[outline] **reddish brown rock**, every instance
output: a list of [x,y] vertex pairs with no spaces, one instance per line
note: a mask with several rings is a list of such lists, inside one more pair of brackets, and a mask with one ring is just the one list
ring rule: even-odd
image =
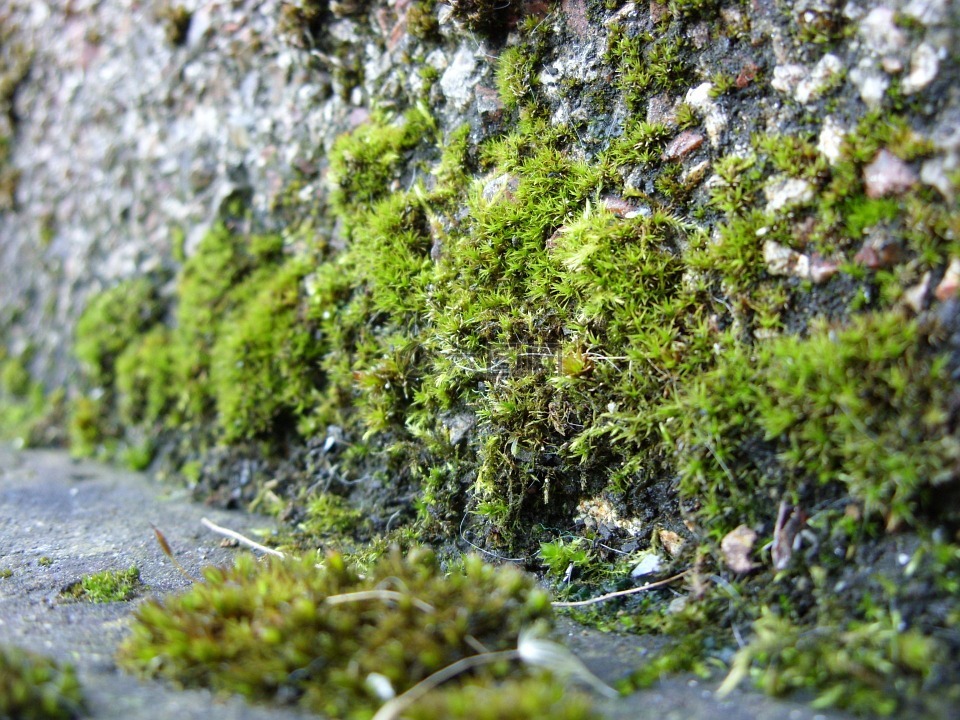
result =
[[854,258],[855,262],[870,269],[879,269],[892,267],[900,260],[902,253],[902,247],[898,239],[890,236],[886,233],[877,233],[867,238]]
[[694,131],[688,130],[683,132],[671,141],[662,153],[662,159],[666,161],[680,159],[697,149],[703,144],[704,136]]

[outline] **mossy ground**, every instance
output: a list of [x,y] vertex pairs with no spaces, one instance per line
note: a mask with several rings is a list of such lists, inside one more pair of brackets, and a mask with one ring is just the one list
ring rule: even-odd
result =
[[[120,663],[141,674],[168,678],[186,686],[206,686],[243,694],[253,699],[292,703],[333,717],[370,718],[389,696],[402,694],[430,675],[468,657],[516,649],[521,630],[550,617],[548,596],[530,578],[512,567],[494,568],[473,555],[444,570],[430,551],[417,550],[404,557],[395,547],[361,576],[341,553],[329,553],[319,567],[313,558],[290,560],[240,558],[233,569],[207,569],[204,580],[182,595],[143,605],[138,611],[131,636],[120,649]],[[461,677],[428,693],[423,703],[413,703],[410,717],[501,717],[534,718],[539,717],[592,718],[585,700],[545,677],[501,662],[474,669],[465,682]],[[495,704],[480,711],[469,702],[488,693],[503,693]]]
[[66,589],[63,594],[67,597],[75,598],[79,600],[97,603],[118,602],[129,600],[136,596],[142,585],[140,578],[140,569],[136,566],[132,566],[126,570],[120,571],[108,570],[86,576]]
[[11,646],[0,646],[0,717],[27,720],[70,720],[83,716],[85,704],[83,694],[72,666],[62,666],[51,659]]
[[[156,281],[133,280],[92,299],[78,328],[77,353],[86,370],[87,393],[73,403],[74,450],[148,457],[151,437],[188,438],[173,451],[201,484],[214,475],[210,458],[241,457],[249,471],[227,491],[300,524],[307,538],[283,540],[303,549],[332,542],[345,531],[381,543],[388,531],[428,539],[482,541],[487,551],[521,555],[569,581],[558,589],[571,598],[630,586],[630,552],[652,549],[662,557],[661,573],[686,571],[678,598],[666,590],[634,598],[590,620],[679,639],[636,677],[641,685],[662,671],[727,666],[735,646],[733,628],[755,627],[732,667],[773,693],[812,688],[819,701],[869,713],[891,712],[956,695],[957,480],[960,457],[957,428],[960,309],[955,295],[906,302],[920,282],[935,286],[959,254],[960,216],[955,202],[919,182],[892,197],[869,197],[863,171],[884,149],[914,168],[934,152],[914,104],[892,89],[881,108],[867,113],[839,81],[822,91],[831,114],[855,119],[832,161],[816,147],[822,118],[786,101],[776,134],[767,129],[759,80],[772,60],[744,14],[720,14],[717,2],[671,2],[657,21],[623,15],[611,25],[602,64],[615,89],[605,93],[552,92],[540,82],[564,39],[562,26],[500,13],[490,3],[454,3],[459,20],[498,41],[513,26],[517,35],[500,54],[495,79],[504,103],[502,130],[478,142],[476,128],[447,129],[414,97],[405,112],[381,111],[335,144],[327,159],[328,203],[306,209],[279,234],[251,232],[242,207],[230,209],[181,267],[174,298],[159,298]],[[711,99],[737,101],[738,122],[714,148],[709,111],[679,102],[684,92],[712,76]],[[775,272],[763,253],[772,244],[833,265],[825,278]],[[844,40],[842,29],[807,28],[779,15],[779,26],[801,54]],[[181,679],[271,696],[277,689],[206,674],[203,657]],[[287,455],[302,459],[286,477],[272,477],[251,459]],[[706,19],[724,41],[697,51],[690,32]],[[655,122],[644,117],[651,99],[666,94],[677,108]],[[754,536],[736,559],[723,541],[740,527]],[[784,205],[771,202],[775,182],[805,189]],[[863,261],[865,242],[895,249],[884,262]],[[627,109],[601,133],[588,117],[607,117],[614,102]],[[678,156],[669,148],[684,129],[700,137]],[[588,3],[588,16],[604,19],[611,3]],[[423,17],[421,43],[441,42]],[[298,18],[313,34],[323,13]],[[792,645],[774,641],[777,632],[804,640]],[[573,106],[568,125],[550,120]],[[298,216],[293,198],[284,216]]]

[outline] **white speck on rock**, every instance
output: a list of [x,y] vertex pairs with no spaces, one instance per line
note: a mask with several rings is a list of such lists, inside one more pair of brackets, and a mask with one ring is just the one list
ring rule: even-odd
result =
[[860,24],[859,30],[866,46],[880,56],[895,53],[906,46],[907,38],[903,30],[895,24],[895,11],[888,7],[878,7],[871,10],[863,19]]
[[858,89],[861,99],[868,107],[873,108],[879,106],[889,86],[889,80],[885,74],[874,69],[868,61],[851,70],[849,76],[850,80]]
[[798,64],[776,65],[773,71],[773,78],[770,85],[777,91],[787,94],[792,94],[797,86],[807,75],[808,71],[805,66]]
[[459,111],[465,110],[472,98],[472,90],[479,78],[475,76],[477,64],[474,51],[469,44],[463,44],[456,52],[450,64],[441,77],[439,83],[444,95],[451,104]]
[[843,142],[846,132],[831,115],[825,118],[819,137],[817,148],[819,152],[825,156],[832,166],[841,159]]
[[706,82],[688,91],[684,101],[698,111],[703,119],[703,124],[712,146],[718,147],[720,142],[721,134],[727,126],[728,121],[727,116],[723,109],[709,95],[714,84]]
[[662,561],[656,553],[652,552],[647,552],[631,572],[631,577],[636,578],[657,573],[662,568]]
[[805,104],[818,98],[833,85],[835,79],[843,71],[844,66],[840,58],[833,54],[829,53],[821,58],[807,77],[799,81],[796,88],[795,98],[800,104]]
[[810,276],[810,260],[808,256],[798,252],[771,240],[766,240],[763,245],[763,255],[767,271],[772,275],[798,277],[807,280]]
[[906,305],[916,313],[920,313],[925,308],[929,293],[931,281],[931,273],[927,271],[920,282],[904,291],[903,296],[903,300]]
[[920,176],[921,182],[937,189],[947,200],[952,202],[956,195],[956,189],[948,173],[955,169],[956,163],[950,163],[946,157],[935,157],[925,161],[921,167]]
[[764,188],[764,194],[767,199],[767,212],[775,212],[781,209],[808,202],[814,198],[814,188],[810,182],[803,179],[784,177],[773,178]]
[[911,55],[910,73],[904,78],[901,88],[905,94],[913,94],[923,89],[935,79],[939,70],[939,60],[937,50],[927,43],[921,43]]

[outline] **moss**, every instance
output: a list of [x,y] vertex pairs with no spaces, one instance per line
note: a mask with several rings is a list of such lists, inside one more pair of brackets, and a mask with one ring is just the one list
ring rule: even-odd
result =
[[521,11],[520,4],[512,0],[503,1],[499,0],[451,0],[450,4],[453,17],[468,29],[481,35],[490,36],[498,36],[505,32],[509,24],[515,20],[517,14]]
[[524,720],[536,718],[554,718],[558,720],[588,720],[599,716],[591,709],[588,699],[556,681],[546,681],[538,678],[485,684],[468,682],[452,690],[430,694],[415,704],[403,714],[413,720],[439,720],[444,717],[453,720]]
[[118,357],[116,363],[116,386],[118,413],[124,425],[154,425],[170,412],[179,395],[177,391],[178,367],[177,340],[169,328],[163,325],[157,325],[133,341]]
[[0,344],[0,438],[13,439],[24,445],[34,445],[42,433],[42,427],[56,411],[56,404],[53,398],[47,398],[42,385],[34,381],[27,367],[30,356],[29,351],[16,356],[9,356],[5,348]]
[[99,454],[109,457],[110,454],[104,444],[108,439],[112,439],[114,431],[110,426],[107,416],[108,412],[102,399],[98,397],[88,396],[81,396],[74,399],[69,406],[68,434],[71,454],[75,457],[88,457]]
[[315,568],[313,559],[291,561],[240,559],[233,569],[206,569],[206,583],[194,585],[187,593],[140,606],[130,638],[120,647],[120,664],[142,674],[169,678],[187,686],[203,685],[256,698],[293,701],[310,710],[338,716],[367,717],[380,703],[368,680],[372,672],[387,679],[395,693],[403,692],[431,673],[475,652],[477,642],[489,651],[514,647],[520,629],[550,612],[545,594],[535,589],[532,580],[510,567],[494,568],[473,557],[465,558],[463,566],[443,573],[432,554],[419,550],[405,559],[395,552],[382,559],[363,579],[337,554],[328,555],[321,569]]
[[154,10],[156,19],[162,25],[167,41],[175,46],[182,46],[186,42],[192,20],[192,13],[185,7],[170,0],[165,0]]
[[306,519],[301,525],[303,531],[311,535],[338,534],[346,533],[356,530],[362,518],[362,513],[358,510],[350,507],[343,498],[327,493],[321,493],[309,499],[306,505]]
[[155,284],[148,278],[137,278],[119,284],[91,298],[77,322],[75,336],[74,353],[93,384],[106,388],[112,386],[116,359],[136,337],[159,320],[163,309],[157,298]]
[[686,49],[682,35],[674,28],[665,33],[646,33],[632,34],[622,25],[613,25],[610,31],[605,59],[615,71],[617,87],[623,94],[628,106],[632,111],[645,112],[646,101],[651,94],[683,88],[690,77],[690,69],[685,59]]
[[515,109],[527,99],[534,88],[535,82],[534,69],[537,59],[525,46],[514,46],[504,50],[497,59],[496,84],[500,97],[505,107],[509,110]]
[[139,567],[132,566],[125,571],[112,571],[108,570],[83,577],[79,582],[71,586],[63,592],[66,596],[94,603],[121,602],[129,600],[136,596],[141,586]]
[[265,435],[282,427],[284,417],[293,419],[311,404],[313,390],[318,378],[317,364],[325,349],[309,325],[301,322],[301,282],[308,271],[304,264],[292,260],[264,281],[223,327],[211,351],[211,383],[220,425],[228,441]]
[[80,717],[85,713],[85,700],[73,666],[59,664],[53,660],[12,646],[4,645],[0,647],[0,716],[28,720],[67,720]]
[[[945,652],[938,641],[915,630],[902,630],[900,617],[896,613],[880,612],[876,618],[863,622],[855,621],[840,627],[823,626],[806,633],[786,619],[769,612],[753,623],[754,637],[735,657],[727,687],[749,672],[757,686],[774,695],[783,695],[798,689],[809,689],[816,693],[813,708],[834,707],[848,709],[858,714],[888,716],[903,708],[903,696],[920,696],[935,663]],[[895,673],[896,690],[892,692],[888,682]]]
[[407,14],[407,27],[410,34],[417,38],[428,39],[435,37],[439,30],[439,21],[436,14],[436,0],[417,0],[411,4]]

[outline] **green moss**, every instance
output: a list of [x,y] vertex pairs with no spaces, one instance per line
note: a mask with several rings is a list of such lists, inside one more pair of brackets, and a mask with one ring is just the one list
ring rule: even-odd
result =
[[77,323],[75,335],[74,353],[93,384],[106,388],[113,383],[114,369],[117,358],[136,337],[159,320],[163,309],[158,300],[154,283],[149,278],[138,278],[124,282],[93,297],[89,300]]
[[311,405],[312,392],[318,379],[318,362],[325,349],[309,325],[301,322],[301,282],[308,271],[304,264],[293,261],[275,270],[223,326],[211,351],[211,383],[220,425],[227,441],[265,435],[282,427],[284,419],[292,420]]
[[514,46],[504,50],[500,55],[497,61],[496,82],[500,97],[505,107],[509,110],[515,109],[528,98],[534,87],[535,80],[534,69],[536,62],[536,57],[524,46]]
[[536,678],[532,679],[499,682],[492,684],[468,682],[451,690],[430,694],[405,711],[404,716],[416,720],[530,720],[537,718],[549,718],[559,720],[587,720],[598,717],[591,707],[587,698],[569,689],[565,684]]
[[[903,697],[920,695],[936,662],[943,657],[944,649],[938,641],[915,630],[903,631],[898,613],[880,612],[877,617],[868,621],[855,621],[840,627],[822,626],[813,631],[804,631],[785,619],[768,612],[753,624],[754,638],[736,656],[726,686],[730,686],[749,672],[757,686],[774,695],[783,695],[798,689],[809,689],[816,692],[813,708],[840,707],[864,715],[890,715],[903,707]],[[889,685],[892,674],[896,676],[895,689]]]
[[132,599],[138,592],[142,585],[139,568],[134,565],[123,571],[114,571],[108,570],[83,577],[79,582],[71,586],[64,591],[65,596],[95,603],[120,602]]
[[949,429],[950,404],[947,357],[938,357],[925,348],[926,339],[918,326],[895,311],[856,319],[845,330],[818,329],[806,340],[789,337],[769,346],[767,384],[770,391],[760,403],[760,422],[768,438],[784,438],[787,444],[783,457],[788,467],[795,468],[824,482],[840,479],[852,497],[864,503],[867,512],[881,512],[892,527],[904,520],[915,524],[919,505],[942,484],[956,481],[953,469],[960,456],[960,443]]
[[108,456],[104,443],[113,436],[113,431],[110,427],[107,417],[107,410],[101,398],[90,396],[79,396],[71,402],[69,408],[68,433],[71,454],[76,457],[89,457],[100,453]]
[[11,358],[4,347],[0,344],[0,438],[13,439],[24,445],[33,444],[41,427],[56,410],[54,399],[46,397],[42,385],[34,381],[27,367],[30,353],[26,352]]
[[328,555],[321,570],[310,559],[291,561],[240,559],[233,569],[206,569],[204,583],[195,585],[187,593],[140,606],[131,636],[120,649],[120,664],[142,674],[169,678],[187,686],[207,686],[261,699],[287,698],[310,710],[338,716],[368,717],[380,703],[368,679],[372,672],[385,678],[397,694],[408,689],[425,676],[475,652],[477,642],[490,651],[514,647],[521,628],[549,614],[549,602],[528,577],[510,567],[494,568],[471,556],[461,567],[442,572],[432,554],[421,550],[404,559],[396,552],[382,559],[363,579],[337,554]]
[[642,33],[631,35],[622,25],[613,25],[610,30],[606,60],[615,71],[617,87],[623,94],[629,108],[634,111],[645,111],[645,104],[650,95],[682,88],[690,78],[690,69],[685,59],[686,47],[682,35],[673,28],[665,33]]
[[178,372],[176,338],[169,328],[163,325],[157,325],[131,343],[118,357],[116,363],[116,389],[118,409],[121,421],[128,426],[145,425],[154,425],[170,412],[179,395],[177,390]]
[[0,716],[25,720],[67,720],[80,717],[85,713],[85,700],[73,667],[69,665],[62,666],[53,660],[12,646],[4,645],[0,647]]
[[321,493],[309,499],[306,505],[307,518],[302,524],[302,529],[307,533],[313,535],[338,534],[347,533],[356,529],[362,518],[362,513],[358,510],[351,508],[343,498],[327,493]]
[[372,203],[385,197],[396,179],[407,154],[415,146],[420,143],[431,129],[433,121],[423,110],[411,110],[399,124],[389,124],[382,118],[361,126],[351,133],[341,136],[336,142],[331,152],[328,178],[332,189],[330,199],[335,212],[347,216],[370,207]]

